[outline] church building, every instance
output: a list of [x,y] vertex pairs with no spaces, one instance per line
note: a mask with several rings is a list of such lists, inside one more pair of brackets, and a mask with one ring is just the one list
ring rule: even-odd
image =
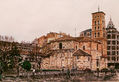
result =
[[97,11],[99,12],[92,13],[92,32],[91,37],[62,37],[55,40],[51,41],[41,48],[40,53],[41,51],[42,55],[41,69],[49,69],[56,70],[69,69],[73,69],[75,68],[79,70],[91,69],[92,70],[100,70],[104,68],[107,68],[107,42],[106,38],[105,21],[105,13],[101,11]]

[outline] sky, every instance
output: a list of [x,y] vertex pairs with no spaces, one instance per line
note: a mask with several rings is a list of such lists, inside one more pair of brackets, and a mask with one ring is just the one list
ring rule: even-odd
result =
[[[5,35],[14,37],[16,41],[32,41],[36,38],[41,37],[39,36],[45,35],[50,32],[64,32],[73,36],[75,36],[75,32],[77,37],[78,35],[79,37],[79,33],[84,30],[87,29],[91,28],[92,17],[91,13],[99,11],[98,10],[98,6],[100,7],[100,11],[102,11],[106,13],[106,25],[109,21],[110,17],[111,17],[114,24],[117,29],[119,30],[119,0],[0,0],[0,35],[6,36]],[[75,30],[76,28],[76,32]]]

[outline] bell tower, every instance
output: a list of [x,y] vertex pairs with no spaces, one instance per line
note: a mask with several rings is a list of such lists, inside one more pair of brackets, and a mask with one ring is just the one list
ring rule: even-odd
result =
[[92,39],[97,40],[95,41],[100,41],[102,44],[102,50],[103,48],[102,52],[103,56],[107,56],[107,45],[106,34],[105,21],[105,13],[99,10],[99,9],[98,7],[98,12],[96,12],[92,13]]

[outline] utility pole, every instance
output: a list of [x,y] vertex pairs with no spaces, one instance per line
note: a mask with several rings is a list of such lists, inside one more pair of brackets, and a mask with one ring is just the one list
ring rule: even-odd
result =
[[100,12],[100,8],[98,4],[98,12]]
[[76,36],[76,27],[75,29],[75,38]]

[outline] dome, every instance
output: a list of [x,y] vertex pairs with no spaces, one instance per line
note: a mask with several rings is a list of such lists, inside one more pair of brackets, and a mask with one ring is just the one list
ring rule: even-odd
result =
[[114,25],[111,18],[110,19],[110,20],[107,26],[107,28],[114,28]]

